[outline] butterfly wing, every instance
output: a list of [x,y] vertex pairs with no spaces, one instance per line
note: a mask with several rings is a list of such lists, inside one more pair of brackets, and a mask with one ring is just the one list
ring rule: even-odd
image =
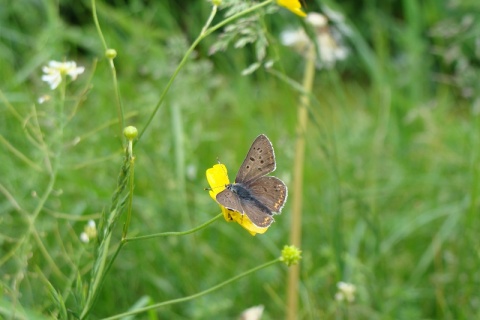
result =
[[275,177],[267,176],[269,177],[261,177],[248,183],[246,186],[250,192],[251,196],[267,207],[270,211],[279,213],[282,209],[286,201],[288,193],[287,187],[283,181]]
[[272,224],[274,220],[271,212],[266,206],[262,206],[261,203],[249,200],[241,200],[241,205],[244,211],[243,211],[248,217],[252,223],[259,227],[264,228],[268,227]]
[[254,199],[244,199],[240,198],[237,194],[228,189],[226,189],[221,192],[217,194],[216,198],[217,202],[228,209],[236,211],[241,213],[246,214],[252,223],[259,227],[268,227],[274,220],[271,212],[267,207],[263,205],[259,202]]
[[273,147],[270,141],[266,136],[262,134],[257,137],[250,148],[237,174],[235,181],[237,183],[245,183],[249,182],[274,171],[276,167],[274,152]]
[[242,213],[244,213],[241,203],[241,201],[237,194],[228,189],[225,189],[216,195],[216,198],[217,202],[228,209],[236,211]]

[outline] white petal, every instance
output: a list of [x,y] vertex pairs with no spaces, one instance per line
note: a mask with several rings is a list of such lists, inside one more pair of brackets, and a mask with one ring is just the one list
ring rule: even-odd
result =
[[89,238],[87,234],[84,232],[83,231],[80,235],[80,240],[85,243],[88,243],[89,242]]

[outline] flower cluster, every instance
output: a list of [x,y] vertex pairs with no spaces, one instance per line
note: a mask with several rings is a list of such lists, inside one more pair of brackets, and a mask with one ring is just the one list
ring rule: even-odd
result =
[[355,300],[355,296],[356,288],[354,284],[343,282],[338,282],[337,285],[338,291],[335,295],[335,299],[340,302],[345,301],[346,301],[350,303],[354,301]]

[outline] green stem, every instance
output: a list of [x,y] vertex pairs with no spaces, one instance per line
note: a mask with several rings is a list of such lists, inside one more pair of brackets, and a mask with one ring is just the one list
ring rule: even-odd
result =
[[125,243],[130,242],[160,237],[171,236],[180,236],[190,234],[200,230],[206,227],[214,222],[223,216],[223,212],[219,214],[210,220],[192,229],[186,231],[172,232],[166,232],[148,235],[129,238],[125,238],[124,241]]
[[117,113],[119,121],[119,138],[121,139],[123,131],[124,125],[124,110],[122,102],[120,95],[120,92],[118,88],[118,84],[115,66],[113,60],[114,59],[109,59],[109,63],[112,74],[113,86],[115,94],[117,109]]
[[105,266],[108,255],[108,250],[112,234],[113,233],[109,233],[103,240],[102,245],[100,245],[104,248],[98,250],[99,256],[96,258],[99,262],[99,264],[94,266],[97,270],[96,270],[90,285],[91,287],[88,296],[81,314],[79,319],[85,319],[94,303],[103,279],[105,274]]
[[134,181],[134,170],[135,158],[133,155],[132,144],[133,146],[132,140],[128,140],[127,155],[128,158],[130,162],[129,169],[129,194],[127,202],[127,214],[124,226],[122,235],[122,239],[126,238],[131,219],[133,199]]
[[16,156],[22,161],[37,171],[41,172],[44,171],[41,167],[31,160],[25,155],[13,146],[1,135],[0,136],[0,143],[2,144]]
[[[113,60],[114,59],[108,59],[110,68],[112,74],[113,86],[115,94],[117,110],[117,113],[119,121],[119,138],[123,137],[122,136],[122,132],[124,127],[124,111],[123,106],[121,100],[120,93],[118,89],[118,84],[115,66]],[[97,32],[101,40],[105,52],[107,51],[108,47],[105,39],[102,32],[98,19],[96,7],[96,0],[91,0],[93,18],[95,26],[96,26]]]
[[188,60],[189,57],[194,50],[201,41],[209,35],[220,28],[240,17],[256,10],[269,4],[275,0],[268,0],[253,6],[226,19],[212,27],[208,28],[209,23],[213,20],[213,16],[216,12],[216,6],[213,6],[211,14],[206,24],[202,29],[200,34],[192,44],[185,54],[181,61],[172,75],[164,89],[153,111],[142,130],[139,132],[138,141],[141,138],[153,119],[165,99],[166,95],[174,81],[179,72],[184,66]]
[[106,274],[110,269],[113,263],[121,250],[126,243],[144,239],[149,239],[151,238],[172,235],[183,235],[195,232],[207,226],[212,223],[223,215],[224,214],[219,214],[219,215],[203,224],[196,228],[183,232],[169,232],[151,235],[132,238],[125,238],[122,240],[104,269],[104,274]]
[[55,154],[55,166],[57,169],[60,162],[60,158],[63,151],[64,136],[65,120],[65,113],[64,115],[65,104],[66,90],[67,80],[66,75],[62,75],[62,80],[60,88],[60,100],[59,107],[58,116],[60,120],[59,128],[58,147]]
[[206,23],[202,29],[201,34],[203,34],[205,33],[207,29],[210,25],[213,20],[213,19],[216,14],[218,7],[217,5],[213,5],[212,10],[208,19]]
[[102,42],[103,46],[105,50],[108,48],[99,23],[97,13],[95,0],[91,0],[92,10],[93,18],[97,31]]
[[108,261],[108,256],[111,238],[112,236],[112,231],[124,207],[125,202],[130,198],[130,193],[122,198],[121,197],[128,182],[127,180],[128,171],[132,169],[129,165],[129,160],[127,155],[121,169],[117,182],[117,187],[113,196],[111,205],[109,211],[109,217],[104,216],[103,227],[99,234],[100,243],[97,250],[91,278],[87,298],[80,316],[80,319],[85,319],[88,315],[94,304],[104,280],[107,272],[111,266],[121,247],[119,247],[113,258]]
[[271,261],[251,269],[234,277],[219,284],[210,288],[195,294],[188,296],[176,299],[174,299],[162,302],[146,307],[116,315],[111,317],[105,318],[102,320],[111,320],[129,316],[140,313],[159,308],[168,305],[189,301],[202,296],[208,294],[242,278],[255,272],[270,266],[281,261],[282,259],[278,258]]

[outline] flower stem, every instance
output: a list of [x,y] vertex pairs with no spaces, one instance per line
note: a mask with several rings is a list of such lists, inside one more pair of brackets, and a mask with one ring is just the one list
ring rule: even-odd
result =
[[126,238],[131,219],[132,207],[133,201],[134,179],[134,170],[135,158],[133,155],[133,149],[132,151],[133,144],[132,140],[128,140],[128,145],[126,153],[127,158],[130,163],[129,168],[129,179],[128,177],[129,185],[129,191],[127,203],[127,213],[125,222],[122,235],[122,239]]
[[[119,124],[119,136],[121,139],[124,126],[124,112],[123,105],[121,101],[120,93],[118,89],[118,84],[115,66],[113,60],[113,58],[109,58],[109,64],[112,75],[113,84],[115,95],[117,108],[117,112]],[[98,19],[96,7],[96,0],[91,0],[93,18],[97,31],[102,43],[105,53],[108,48],[107,44],[102,32]]]
[[172,232],[167,232],[159,233],[148,235],[129,238],[126,238],[122,240],[125,242],[130,242],[160,237],[169,236],[180,236],[190,234],[198,231],[206,227],[217,220],[223,216],[223,212],[219,214],[210,220],[192,229],[186,231]]
[[[301,247],[302,223],[302,210],[303,180],[304,168],[305,146],[305,138],[307,129],[308,115],[308,108],[310,101],[308,94],[311,92],[313,82],[315,73],[315,47],[311,45],[307,58],[305,69],[303,84],[304,90],[307,94],[302,94],[298,112],[296,135],[296,143],[294,161],[294,170],[292,200],[292,218],[290,232],[290,243],[297,247]],[[292,320],[297,319],[298,309],[298,299],[299,265],[293,265],[288,272],[287,301],[287,312],[286,319]]]
[[216,6],[212,6],[212,12],[204,27],[199,35],[186,52],[184,56],[172,75],[160,96],[159,100],[155,106],[143,129],[139,132],[138,141],[141,138],[153,119],[165,99],[165,97],[179,72],[184,66],[188,60],[189,57],[194,50],[201,41],[209,35],[220,28],[229,23],[240,17],[256,10],[269,4],[275,0],[268,0],[253,6],[226,19],[219,23],[209,28],[208,27],[212,20],[217,10]]
[[174,299],[154,304],[147,307],[142,308],[134,310],[103,319],[104,320],[111,320],[129,316],[151,310],[156,309],[168,305],[170,305],[187,301],[197,298],[210,293],[244,277],[257,271],[263,269],[281,261],[282,259],[278,258],[271,261],[251,269],[217,285],[205,290],[192,295],[176,299]]
[[79,319],[85,319],[88,315],[95,302],[106,275],[117,255],[121,247],[117,248],[115,255],[109,259],[108,255],[112,236],[112,232],[124,208],[126,202],[130,197],[131,195],[122,196],[127,185],[130,171],[132,169],[130,166],[130,160],[127,155],[124,161],[117,182],[117,187],[113,195],[109,210],[103,214],[101,226],[101,230],[99,230],[99,244],[97,249],[94,263],[92,269],[92,273],[86,300],[84,304]]
[[212,10],[208,19],[206,23],[202,29],[200,36],[201,35],[205,34],[206,31],[210,25],[213,20],[213,19],[216,14],[218,7],[217,5],[213,5]]

